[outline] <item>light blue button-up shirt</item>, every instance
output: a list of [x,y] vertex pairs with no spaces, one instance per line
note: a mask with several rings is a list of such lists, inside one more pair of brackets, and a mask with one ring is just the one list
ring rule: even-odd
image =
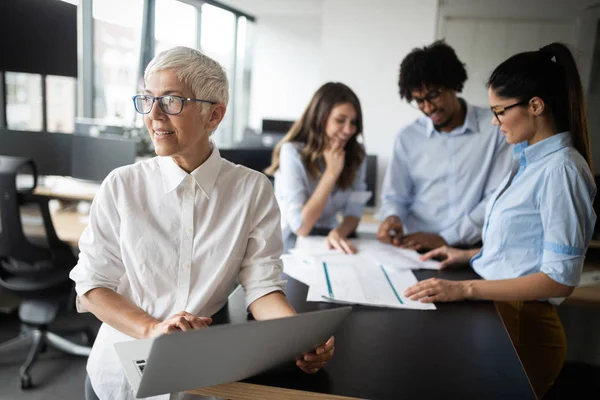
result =
[[[319,179],[313,179],[307,171],[302,162],[300,153],[305,144],[295,142],[293,143],[286,143],[281,147],[279,168],[274,177],[274,185],[275,195],[281,210],[281,221],[282,231],[284,242],[301,227],[302,221],[301,211],[304,206],[316,189]],[[320,228],[335,228],[338,224],[337,215],[341,212],[343,217],[352,216],[360,218],[363,210],[363,203],[350,201],[352,192],[357,191],[361,192],[366,191],[366,156],[353,183],[349,188],[342,190],[336,186],[330,195],[321,215],[314,226]],[[320,169],[324,172],[324,166],[321,162]]]
[[451,245],[469,245],[480,241],[485,214],[485,205],[510,168],[511,148],[498,128],[492,125],[492,113],[489,109],[468,105],[464,124],[445,134],[436,131],[430,118],[423,116],[400,131],[395,140],[393,154],[386,173],[382,189],[380,215],[382,220],[391,215],[399,216],[402,221],[405,233],[424,232],[437,233]]
[[483,231],[483,248],[471,261],[472,267],[482,278],[495,280],[514,278],[540,272],[544,273],[557,282],[571,286],[579,285],[585,254],[591,239],[596,219],[592,203],[596,193],[594,178],[584,158],[572,145],[570,134],[564,131],[530,146],[525,142],[515,146],[512,169],[493,196],[486,208],[486,220]]

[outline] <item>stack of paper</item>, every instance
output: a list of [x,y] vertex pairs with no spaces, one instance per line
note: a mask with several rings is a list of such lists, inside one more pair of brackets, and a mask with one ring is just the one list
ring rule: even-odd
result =
[[411,300],[403,296],[403,291],[418,281],[410,269],[439,269],[439,262],[420,262],[418,252],[398,248],[371,240],[362,239],[353,241],[358,251],[353,255],[344,254],[336,250],[327,250],[323,237],[298,238],[296,246],[289,254],[282,256],[285,273],[309,286],[307,301],[312,301],[357,304],[385,307],[430,310],[437,309],[434,305]]

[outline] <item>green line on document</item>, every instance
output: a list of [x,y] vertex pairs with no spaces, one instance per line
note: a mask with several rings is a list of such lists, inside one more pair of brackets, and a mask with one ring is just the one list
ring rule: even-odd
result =
[[403,302],[397,292],[389,277],[387,273],[383,267],[383,265],[380,265],[380,267],[386,278],[394,293],[400,304],[403,304]]
[[334,298],[328,272],[327,265],[325,262],[322,262],[325,275],[327,286],[330,298]]

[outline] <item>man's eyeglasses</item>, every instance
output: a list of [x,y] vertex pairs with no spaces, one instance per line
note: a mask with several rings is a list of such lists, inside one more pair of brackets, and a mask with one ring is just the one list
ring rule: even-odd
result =
[[501,116],[508,110],[515,107],[527,104],[530,102],[528,101],[522,101],[506,106],[502,106],[490,107],[491,110],[494,114],[499,123],[501,123],[500,116]]
[[167,95],[156,97],[148,95],[137,95],[132,97],[136,111],[141,114],[147,114],[151,112],[154,103],[157,99],[160,107],[165,114],[172,115],[176,115],[181,113],[183,109],[185,101],[205,102],[212,104],[216,104],[217,102],[206,100],[196,99],[173,95]]
[[433,105],[439,100],[442,93],[442,89],[437,89],[429,91],[424,97],[413,97],[410,103],[411,107],[422,109],[426,101]]

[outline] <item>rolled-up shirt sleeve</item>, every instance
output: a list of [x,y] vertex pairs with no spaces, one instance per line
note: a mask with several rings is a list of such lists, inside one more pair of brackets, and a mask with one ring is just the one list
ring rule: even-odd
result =
[[[366,181],[366,156],[362,163],[358,171],[351,187],[351,192],[365,192],[367,188]],[[343,217],[347,217],[352,216],[359,218],[361,217],[365,202],[359,202],[353,201],[353,196],[351,194],[348,202],[344,208],[342,213]]]
[[283,264],[281,258],[283,247],[280,224],[280,213],[271,184],[266,177],[261,176],[254,186],[255,195],[253,197],[255,201],[250,218],[247,222],[251,228],[245,253],[238,276],[238,281],[245,291],[247,307],[259,298],[275,291],[284,291],[285,281],[281,279]]
[[302,210],[310,196],[305,168],[298,152],[293,143],[286,143],[281,146],[280,155],[279,173],[276,178],[281,189],[279,193],[281,211],[293,232],[297,232],[302,224]]
[[[104,181],[94,199],[90,211],[88,224],[83,232],[79,242],[80,253],[77,264],[70,272],[70,279],[74,281],[77,295],[81,296],[94,288],[102,287],[116,291],[121,278],[125,272],[121,257],[119,238],[120,219],[116,204],[114,192],[115,188],[116,175],[114,171]],[[86,312],[79,302],[77,300],[77,308],[79,312]]]
[[544,184],[543,196],[539,200],[541,216],[544,231],[542,260],[541,271],[557,282],[570,286],[577,286],[580,281],[585,254],[589,245],[596,219],[593,204],[596,188],[592,185],[586,185],[582,174],[575,166],[563,165],[553,170]]

